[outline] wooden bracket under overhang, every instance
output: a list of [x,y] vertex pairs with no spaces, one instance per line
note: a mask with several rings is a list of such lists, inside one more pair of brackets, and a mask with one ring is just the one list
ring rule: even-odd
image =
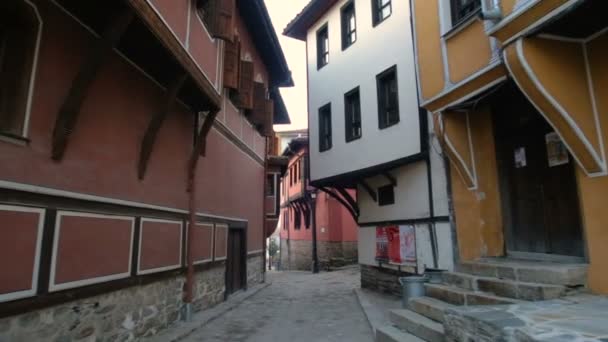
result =
[[[578,163],[587,175],[604,175],[606,171],[606,163],[599,124],[598,99],[606,96],[606,89],[595,84],[600,75],[605,75],[605,58],[608,45],[598,46],[595,51],[592,45],[578,42],[538,38],[522,38],[504,49],[504,56],[509,72],[520,89],[554,129]],[[596,75],[595,79],[590,78],[592,74]]]

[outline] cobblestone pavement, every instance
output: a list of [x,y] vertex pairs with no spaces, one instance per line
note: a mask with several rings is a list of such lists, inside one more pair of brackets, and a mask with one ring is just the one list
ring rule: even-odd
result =
[[203,341],[257,342],[265,341],[282,342],[341,341],[356,342],[363,341],[368,342],[373,341],[372,332],[352,290],[359,286],[359,268],[349,268],[338,271],[322,273],[316,275],[306,272],[287,272],[269,273],[268,278],[272,284],[227,313],[199,329],[183,340],[188,342]]

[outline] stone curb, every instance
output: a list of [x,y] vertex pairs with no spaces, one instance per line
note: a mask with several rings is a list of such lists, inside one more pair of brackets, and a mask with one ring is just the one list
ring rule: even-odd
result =
[[226,301],[219,304],[214,307],[202,311],[193,315],[191,322],[181,322],[169,327],[163,332],[159,334],[142,340],[146,342],[177,342],[187,337],[199,329],[223,315],[239,306],[243,302],[273,284],[267,281],[266,283],[255,286],[234,295]]
[[374,306],[366,297],[361,288],[357,288],[353,290],[357,298],[359,304],[361,308],[364,313],[370,327],[372,329],[373,335],[375,338],[377,328],[381,326],[384,322],[378,321],[378,317],[382,317],[382,313],[374,307]]

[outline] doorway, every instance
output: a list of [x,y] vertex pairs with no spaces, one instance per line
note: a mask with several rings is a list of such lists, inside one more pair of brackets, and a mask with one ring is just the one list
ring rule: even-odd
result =
[[496,149],[507,253],[513,256],[546,259],[559,259],[559,255],[580,258],[584,257],[584,247],[574,160],[550,125],[520,91],[514,84],[506,84],[498,93],[492,107],[496,145]]
[[246,277],[246,263],[247,257],[246,234],[246,229],[240,229],[230,228],[228,234],[227,262],[226,265],[226,297],[242,289],[245,289],[247,284]]

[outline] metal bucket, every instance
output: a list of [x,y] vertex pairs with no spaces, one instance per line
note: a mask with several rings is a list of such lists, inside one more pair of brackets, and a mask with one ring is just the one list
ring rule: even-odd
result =
[[441,284],[443,280],[443,275],[444,271],[440,270],[434,270],[428,269],[425,271],[425,275],[427,275],[429,279],[428,282],[432,284]]
[[428,277],[425,275],[421,276],[415,276],[403,277],[399,278],[399,282],[401,286],[402,290],[402,307],[407,309],[409,300],[412,298],[422,297],[425,296],[425,290],[424,283],[428,282]]

